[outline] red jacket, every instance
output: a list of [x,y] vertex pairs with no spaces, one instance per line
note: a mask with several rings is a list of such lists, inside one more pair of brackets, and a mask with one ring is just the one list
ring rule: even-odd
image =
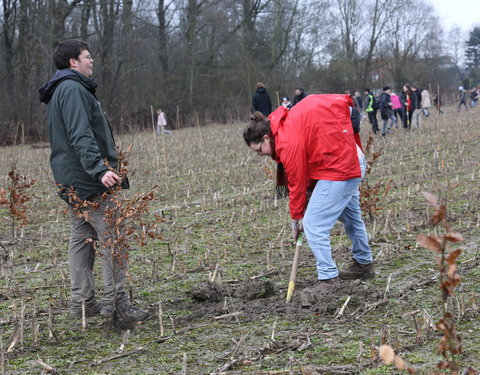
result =
[[361,174],[353,128],[350,118],[350,111],[349,107],[352,103],[349,95],[333,94],[324,94],[320,95],[309,95],[290,110],[280,107],[270,114],[269,118],[275,143],[276,161],[283,164],[287,175],[290,201],[290,214],[293,219],[302,219],[306,203],[306,196],[308,179],[319,180],[342,181],[360,177]]

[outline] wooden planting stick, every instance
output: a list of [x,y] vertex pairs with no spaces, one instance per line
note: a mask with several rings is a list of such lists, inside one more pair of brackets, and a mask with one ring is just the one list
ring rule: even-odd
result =
[[6,353],[12,353],[14,350],[15,345],[16,345],[19,339],[20,334],[20,330],[19,327],[16,327],[15,329],[15,333],[14,333],[12,341],[10,345],[6,351]]
[[44,362],[39,356],[36,362],[45,369],[46,373],[53,374],[59,374],[57,370],[56,370],[52,367]]
[[182,375],[187,375],[187,353],[184,352],[183,354],[182,369]]
[[87,326],[86,313],[86,309],[85,300],[83,300],[82,303],[82,332],[85,333],[86,331]]
[[24,327],[25,307],[25,302],[22,298],[21,304],[20,315],[19,340],[20,344],[20,348],[23,352],[24,346],[23,348],[24,331]]
[[215,320],[219,320],[228,318],[233,317],[237,317],[237,316],[242,314],[242,312],[235,312],[227,314],[226,314],[214,317],[213,319]]
[[295,287],[295,283],[297,274],[298,267],[301,251],[301,249],[303,241],[303,232],[300,232],[297,241],[296,246],[293,263],[288,286],[286,301],[288,303],[290,303],[292,298]]
[[116,351],[119,353],[123,353],[124,351],[125,345],[128,339],[130,333],[130,329],[127,329],[125,333],[121,344],[118,350]]
[[272,251],[273,245],[271,242],[269,245],[269,249],[267,251],[267,263],[266,265],[267,271],[271,270],[272,266],[271,267]]
[[33,342],[35,346],[36,345],[38,344],[38,336],[39,330],[37,318],[36,302],[34,300],[33,304],[32,321]]
[[47,325],[49,329],[49,338],[55,338],[58,342],[58,340],[53,330],[53,319],[52,314],[51,305],[49,305],[48,314]]
[[388,278],[387,284],[384,294],[384,298],[385,300],[389,291],[390,284],[392,277],[393,274],[390,274]]
[[164,335],[164,330],[163,317],[163,313],[162,304],[163,303],[159,302],[159,308],[158,313],[159,319],[160,337],[163,337]]
[[351,296],[348,296],[348,297],[341,308],[337,314],[338,315],[334,318],[337,318],[343,315],[344,312],[351,298]]
[[277,319],[275,319],[272,329],[271,340],[274,341],[275,341],[275,331],[277,323]]
[[217,263],[215,267],[214,271],[210,280],[212,282],[214,282],[218,272],[219,268],[219,263]]
[[173,317],[169,314],[168,315],[171,322],[173,334],[174,336],[176,332],[175,327],[175,321]]
[[3,342],[2,335],[0,335],[0,359],[1,375],[5,375],[6,374],[5,369],[5,356],[3,348]]

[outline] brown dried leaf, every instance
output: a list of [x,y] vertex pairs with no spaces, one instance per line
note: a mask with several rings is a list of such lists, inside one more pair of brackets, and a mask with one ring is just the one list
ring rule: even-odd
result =
[[431,219],[431,222],[435,225],[439,223],[445,219],[446,217],[446,206],[442,205],[443,206],[436,207],[434,211],[434,213]]
[[440,321],[436,323],[436,328],[441,331],[445,331],[445,327],[446,328],[444,324],[443,319],[440,320]]
[[384,361],[385,364],[391,364],[394,360],[395,355],[394,352],[393,348],[388,345],[381,345],[379,349],[379,354],[380,358]]
[[428,203],[432,206],[438,206],[438,200],[437,196],[428,192],[422,192],[422,193],[426,199]]
[[480,375],[480,371],[476,369],[471,366],[470,365],[467,369],[467,375]]
[[455,264],[457,259],[461,252],[461,249],[457,249],[455,250],[450,252],[447,258],[447,261],[449,265]]
[[437,367],[437,368],[442,369],[448,369],[450,366],[449,362],[444,360],[442,360],[438,362]]
[[449,232],[444,235],[445,240],[452,242],[460,242],[464,240],[463,236],[461,234],[457,233],[455,233]]
[[394,360],[396,368],[400,370],[404,370],[405,368],[405,363],[403,359],[400,356],[396,355],[395,354]]
[[444,251],[443,250],[440,237],[434,235],[430,235],[428,236],[423,234],[419,234],[416,238],[417,242],[422,246],[433,251],[440,252]]
[[447,274],[449,278],[453,278],[452,277],[455,273],[457,268],[455,264],[450,264],[448,268],[448,270]]

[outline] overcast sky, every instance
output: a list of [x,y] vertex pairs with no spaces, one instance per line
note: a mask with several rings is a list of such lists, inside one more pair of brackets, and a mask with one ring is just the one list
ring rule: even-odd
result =
[[451,26],[456,25],[460,26],[464,32],[469,32],[476,26],[480,26],[480,1],[476,0],[430,0],[430,2],[437,11],[441,19],[448,30]]

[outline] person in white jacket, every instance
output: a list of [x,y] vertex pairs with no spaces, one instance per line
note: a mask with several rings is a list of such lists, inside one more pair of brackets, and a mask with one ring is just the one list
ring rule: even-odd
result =
[[157,129],[156,127],[157,135],[159,135],[162,133],[171,134],[171,131],[170,131],[166,129],[167,123],[165,113],[160,109],[158,109],[157,112],[157,117],[158,115],[157,122]]
[[427,89],[423,89],[421,92],[421,106],[424,116],[427,117],[430,115],[429,110],[429,109],[431,106],[431,100],[429,91]]

